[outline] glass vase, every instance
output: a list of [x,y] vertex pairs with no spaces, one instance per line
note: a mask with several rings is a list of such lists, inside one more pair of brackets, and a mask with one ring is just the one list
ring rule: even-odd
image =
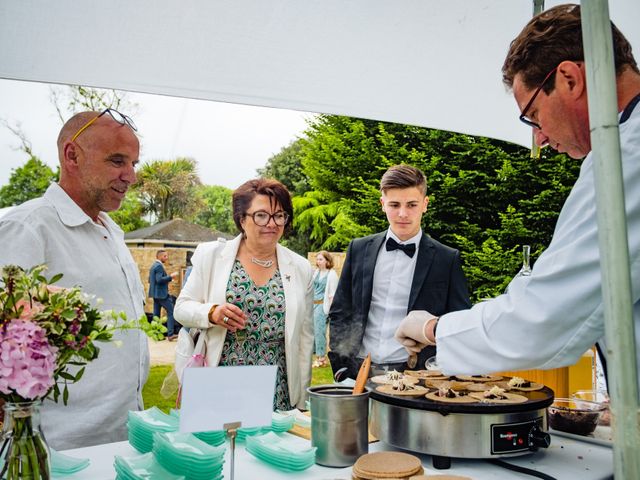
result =
[[4,421],[0,454],[0,480],[47,480],[51,479],[50,468],[50,451],[40,427],[40,412],[41,400],[36,402],[4,403]]
[[523,262],[522,267],[518,274],[520,276],[531,276],[530,257],[530,245],[523,245]]

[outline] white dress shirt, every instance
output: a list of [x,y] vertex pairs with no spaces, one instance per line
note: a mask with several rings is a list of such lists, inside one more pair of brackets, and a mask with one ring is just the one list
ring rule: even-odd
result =
[[[438,362],[443,371],[449,374],[479,374],[506,370],[549,369],[573,364],[598,340],[604,348],[604,320],[597,221],[593,157],[591,152],[581,166],[580,174],[561,211],[551,243],[535,263],[530,276],[518,276],[511,281],[507,293],[494,299],[476,304],[471,310],[450,313],[441,317],[437,329]],[[622,164],[629,249],[636,346],[640,347],[640,106],[637,106],[629,119],[620,125]],[[640,348],[637,349],[638,372],[640,372]]]
[[[394,339],[394,334],[401,320],[406,316],[414,273],[417,261],[419,244],[422,237],[422,230],[406,241],[401,241],[389,228],[385,242],[378,253],[374,273],[371,303],[359,356],[364,357],[370,352],[373,363],[392,363],[403,362],[407,360],[408,355],[404,347]],[[416,244],[416,252],[411,258],[401,250],[386,251],[386,242],[390,237],[401,244]]]
[[[64,276],[56,285],[69,287],[78,286],[86,293],[103,299],[101,310],[125,311],[129,318],[139,318],[143,313],[144,292],[137,267],[123,239],[124,234],[105,212],[100,212],[98,224],[84,213],[57,183],[53,183],[42,197],[26,202],[12,210],[0,220],[0,265],[15,264],[27,268],[44,263],[48,265],[47,278],[62,272]],[[96,343],[100,349],[99,357],[87,365],[83,378],[76,384],[69,386],[69,405],[47,401],[42,408],[42,423],[47,441],[54,448],[60,450],[124,440],[127,436],[126,424],[128,411],[142,408],[141,391],[148,374],[149,356],[147,337],[137,330],[116,334],[116,339],[122,342],[120,346],[113,343]]]

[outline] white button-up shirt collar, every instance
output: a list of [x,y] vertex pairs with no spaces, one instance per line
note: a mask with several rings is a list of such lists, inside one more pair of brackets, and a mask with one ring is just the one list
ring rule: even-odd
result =
[[[422,237],[422,229],[414,237],[402,242],[389,227],[386,238],[377,256],[373,280],[372,297],[362,346],[358,356],[364,357],[371,352],[373,363],[393,363],[406,361],[408,355],[403,346],[395,340],[394,335],[396,328],[407,313],[412,282],[417,261],[419,245]],[[401,250],[386,251],[386,241],[389,237],[401,244],[408,244],[415,243],[417,252],[411,258]]]

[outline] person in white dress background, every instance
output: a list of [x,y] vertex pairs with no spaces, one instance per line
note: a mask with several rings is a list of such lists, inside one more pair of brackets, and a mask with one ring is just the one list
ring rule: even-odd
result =
[[329,252],[322,250],[316,256],[316,264],[317,268],[314,273],[313,279],[314,297],[314,327],[315,353],[316,357],[313,363],[313,367],[321,367],[328,366],[328,361],[326,356],[327,346],[327,317],[338,283],[338,276],[333,268],[334,266],[333,258]]

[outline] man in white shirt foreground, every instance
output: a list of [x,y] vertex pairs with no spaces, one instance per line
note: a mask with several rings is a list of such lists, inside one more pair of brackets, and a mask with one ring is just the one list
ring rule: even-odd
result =
[[[397,165],[389,169],[381,178],[381,205],[389,222],[389,230],[350,242],[339,282],[329,314],[331,332],[329,356],[334,373],[345,366],[350,377],[355,378],[363,358],[371,352],[374,373],[386,369],[406,370],[408,355],[401,343],[394,339],[394,332],[401,321],[410,310],[436,311],[440,314],[471,307],[466,280],[462,271],[459,252],[438,242],[422,232],[421,221],[428,205],[425,176],[419,169],[407,165]],[[420,355],[414,368],[424,368],[425,360],[436,353],[433,349],[424,349]]]
[[[108,108],[103,112],[83,112],[72,117],[62,128],[57,141],[60,165],[60,179],[58,184],[53,183],[42,197],[23,203],[0,220],[0,265],[15,264],[25,268],[44,263],[48,266],[47,276],[63,273],[59,286],[79,286],[86,293],[103,299],[102,310],[124,311],[129,318],[139,318],[143,313],[144,292],[137,267],[124,242],[123,232],[105,213],[119,208],[130,185],[136,181],[135,167],[138,162],[139,144],[132,119]],[[142,409],[141,391],[148,374],[149,351],[145,334],[137,329],[115,334],[114,339],[122,342],[120,347],[113,343],[100,344],[99,358],[88,364],[80,382],[69,386],[69,401],[67,406],[46,400],[42,409],[42,423],[46,439],[52,447],[59,450],[93,445],[126,439],[127,411]]]
[[[576,159],[584,158],[579,177],[563,207],[550,245],[536,262],[530,276],[520,276],[513,279],[504,295],[476,305],[470,310],[452,313],[440,317],[434,312],[413,312],[402,321],[395,337],[411,350],[419,350],[423,345],[438,341],[438,365],[447,374],[479,374],[507,370],[555,368],[572,364],[597,341],[604,354],[604,323],[593,164],[587,98],[587,91],[579,6],[564,5],[550,9],[533,18],[512,44],[503,67],[504,84],[512,88],[521,112],[520,120],[533,128],[536,141],[541,147],[547,145]],[[631,52],[631,46],[617,28],[612,25],[625,201],[629,248],[636,344],[640,345],[640,105],[640,72]]]

